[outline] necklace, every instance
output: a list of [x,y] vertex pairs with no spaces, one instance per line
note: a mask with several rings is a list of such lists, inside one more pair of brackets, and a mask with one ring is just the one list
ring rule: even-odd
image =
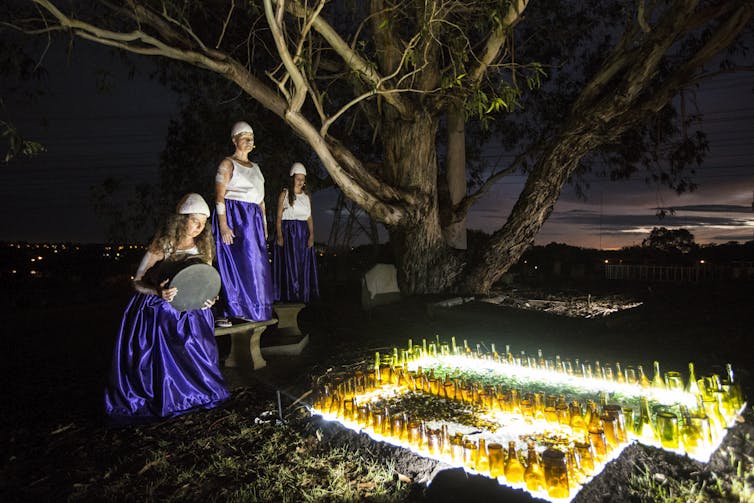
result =
[[232,156],[232,160],[233,159],[241,163],[242,164],[251,164],[251,161],[241,159],[235,156]]

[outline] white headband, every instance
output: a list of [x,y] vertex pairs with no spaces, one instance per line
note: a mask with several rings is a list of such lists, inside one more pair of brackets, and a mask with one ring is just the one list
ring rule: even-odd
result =
[[307,173],[305,168],[303,164],[299,162],[295,162],[291,167],[289,175],[293,176],[296,174],[303,174],[305,177]]
[[253,137],[254,133],[253,130],[249,124],[245,122],[241,121],[234,124],[231,131],[231,139],[238,135],[242,133],[250,133]]
[[176,208],[176,214],[202,214],[210,218],[210,210],[204,199],[199,194],[193,193],[188,193],[179,202]]

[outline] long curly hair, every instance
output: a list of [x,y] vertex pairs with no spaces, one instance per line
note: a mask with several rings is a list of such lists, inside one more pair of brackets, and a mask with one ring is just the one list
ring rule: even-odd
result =
[[[165,221],[149,245],[149,249],[156,253],[160,252],[164,254],[165,260],[175,259],[175,245],[184,237],[190,215],[188,214],[172,214]],[[215,251],[210,222],[208,221],[202,231],[194,240],[199,253],[208,264],[211,264],[214,257]]]

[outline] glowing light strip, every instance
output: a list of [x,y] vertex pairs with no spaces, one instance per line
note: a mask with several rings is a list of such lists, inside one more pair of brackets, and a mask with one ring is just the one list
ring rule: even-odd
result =
[[690,407],[696,407],[696,396],[681,390],[672,390],[660,389],[652,387],[644,388],[637,384],[621,383],[600,378],[571,375],[551,370],[527,367],[506,363],[455,355],[439,355],[434,357],[426,356],[414,360],[408,364],[408,370],[416,371],[420,367],[427,369],[441,367],[449,367],[455,370],[465,370],[490,371],[499,376],[519,379],[533,385],[538,383],[552,385],[563,385],[572,387],[587,393],[598,393],[602,391],[621,394],[632,397],[646,396],[662,404],[680,404]]
[[[445,372],[472,371],[480,373],[479,379],[515,379],[518,384],[532,387],[543,386],[563,386],[583,395],[603,392],[614,393],[631,398],[646,397],[660,404],[669,405],[683,405],[692,409],[697,405],[695,395],[681,390],[670,390],[613,381],[595,377],[587,377],[489,359],[457,355],[442,354],[431,356],[422,356],[406,361],[405,369],[411,371],[432,369],[440,373]],[[433,431],[445,426],[449,438],[459,434],[473,442],[483,439],[488,443],[496,442],[504,446],[511,440],[520,445],[520,438],[533,437],[555,438],[551,436],[576,438],[574,431],[568,426],[498,410],[487,410],[479,416],[484,420],[501,425],[497,431],[482,430],[447,421],[423,421],[425,426]],[[573,473],[569,478],[570,493],[568,498],[552,498],[544,491],[529,491],[525,484],[512,483],[503,476],[496,478],[500,484],[524,490],[536,497],[555,502],[568,502],[594,477],[598,475],[609,461],[618,457],[631,442],[637,441],[682,455],[686,455],[703,462],[708,462],[712,454],[719,446],[724,436],[724,432],[716,431],[710,446],[697,448],[692,454],[683,448],[671,449],[662,446],[659,440],[637,436],[631,429],[627,429],[628,441],[609,450],[603,461],[594,460],[594,471],[579,483]],[[363,428],[355,421],[350,421],[313,406],[311,412],[320,415],[327,420],[333,420],[352,430],[365,433],[375,440],[405,448],[421,456],[437,460],[452,466],[463,467],[467,472],[491,477],[489,473],[481,473],[444,453],[431,453],[425,448],[420,448],[405,441],[374,432],[371,427]],[[376,388],[368,392],[354,395],[355,406],[400,395],[409,391],[408,388],[387,384],[378,384]],[[724,428],[732,426],[735,422],[736,413],[724,417]],[[426,393],[427,399],[438,400],[445,398]],[[746,408],[744,403],[737,412],[739,414]]]

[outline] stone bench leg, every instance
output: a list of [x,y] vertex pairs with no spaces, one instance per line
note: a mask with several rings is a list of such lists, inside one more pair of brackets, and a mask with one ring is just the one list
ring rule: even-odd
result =
[[260,345],[260,337],[267,327],[265,326],[251,328],[251,330],[240,332],[230,334],[231,340],[231,347],[229,356],[225,361],[225,367],[248,367],[249,363],[249,354],[251,357],[252,368],[255,370],[265,367],[267,363],[261,354]]
[[299,313],[305,306],[305,304],[275,304],[273,307],[278,319],[278,331],[285,336],[301,336],[302,334],[298,325],[298,317]]

